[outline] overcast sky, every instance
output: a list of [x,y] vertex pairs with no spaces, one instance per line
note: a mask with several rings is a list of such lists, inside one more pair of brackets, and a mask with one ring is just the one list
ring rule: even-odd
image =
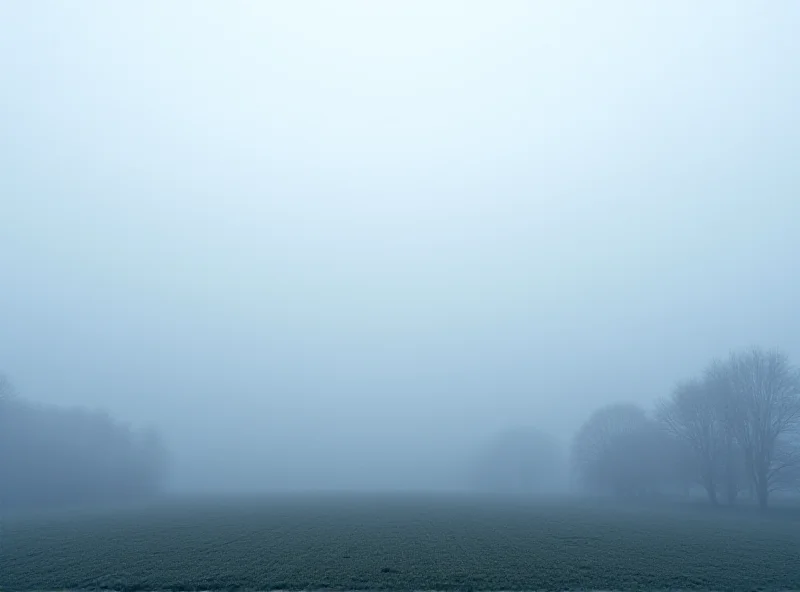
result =
[[800,4],[794,1],[532,2],[200,2],[17,2],[0,4],[0,366],[23,396],[44,402],[105,408],[122,419],[161,426],[175,454],[177,483],[206,479],[252,487],[268,484],[395,483],[405,474],[441,475],[441,464],[503,427],[532,423],[566,438],[595,406],[612,401],[651,402],[713,357],[750,344],[781,347],[800,361]]

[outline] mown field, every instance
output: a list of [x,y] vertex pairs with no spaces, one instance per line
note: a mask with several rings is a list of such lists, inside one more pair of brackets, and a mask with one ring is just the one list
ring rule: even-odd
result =
[[629,509],[582,503],[506,500],[461,496],[332,495],[201,500],[176,500],[134,509],[4,518],[0,543],[0,590],[112,589],[116,590],[351,589],[475,590],[570,589],[669,589],[760,590],[800,589],[800,522],[794,514],[764,517],[753,514],[670,507]]

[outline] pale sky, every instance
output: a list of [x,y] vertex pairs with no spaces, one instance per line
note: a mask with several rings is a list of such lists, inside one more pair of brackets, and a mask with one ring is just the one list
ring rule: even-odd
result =
[[746,345],[778,346],[800,362],[800,4],[794,1],[528,2],[302,2],[17,2],[0,4],[0,367],[25,397],[51,403],[100,407],[136,424],[151,422],[163,429],[176,457],[176,483],[189,484],[208,478],[244,487],[396,484],[410,475],[426,483],[498,429],[530,423],[566,439],[594,407],[621,399],[647,405],[715,357]]

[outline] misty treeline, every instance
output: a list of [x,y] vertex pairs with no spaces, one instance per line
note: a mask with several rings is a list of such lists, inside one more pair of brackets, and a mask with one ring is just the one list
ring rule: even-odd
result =
[[39,405],[15,396],[7,380],[0,377],[0,509],[37,508],[130,501],[153,495],[161,489],[165,476],[167,457],[161,436],[155,429],[135,430],[104,413],[82,409]]
[[564,469],[565,459],[560,445],[556,439],[534,427],[527,426],[507,429],[495,435],[485,448],[475,456],[470,482],[475,489],[483,491],[525,494],[543,494],[563,491],[565,478]]
[[572,446],[572,463],[578,479],[585,490],[606,493],[626,498],[664,494],[688,493],[693,487],[701,487],[712,504],[732,504],[742,497],[756,501],[762,509],[767,507],[771,494],[777,491],[800,493],[800,374],[783,351],[753,349],[731,353],[727,359],[711,361],[701,375],[681,381],[668,396],[658,401],[652,414],[633,404],[612,404],[596,410],[577,432]]

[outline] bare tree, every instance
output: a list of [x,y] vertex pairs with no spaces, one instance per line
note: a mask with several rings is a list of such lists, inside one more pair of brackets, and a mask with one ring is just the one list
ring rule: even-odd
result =
[[736,438],[744,453],[746,469],[752,481],[759,505],[763,508],[767,507],[770,492],[782,485],[784,480],[800,462],[800,456],[796,447],[791,444],[791,437],[800,429],[800,376],[785,354],[776,350],[766,351],[754,348],[742,353],[732,353],[726,365],[730,402],[730,419]]
[[789,491],[798,491],[800,487],[800,440],[794,434],[794,437],[781,437],[776,443],[773,461],[769,469],[768,479],[769,485],[769,493],[780,490]]
[[680,441],[685,443],[692,452],[695,461],[694,471],[700,483],[705,489],[712,504],[717,505],[717,479],[720,461],[719,454],[723,431],[705,381],[694,379],[677,384],[668,399],[660,401],[657,406],[657,418],[667,431]]
[[744,453],[737,437],[738,408],[732,389],[726,364],[718,360],[714,360],[705,370],[703,380],[707,395],[714,410],[718,428],[718,450],[719,480],[724,486],[728,504],[733,504],[743,486],[748,486],[752,491],[752,482],[745,467]]

